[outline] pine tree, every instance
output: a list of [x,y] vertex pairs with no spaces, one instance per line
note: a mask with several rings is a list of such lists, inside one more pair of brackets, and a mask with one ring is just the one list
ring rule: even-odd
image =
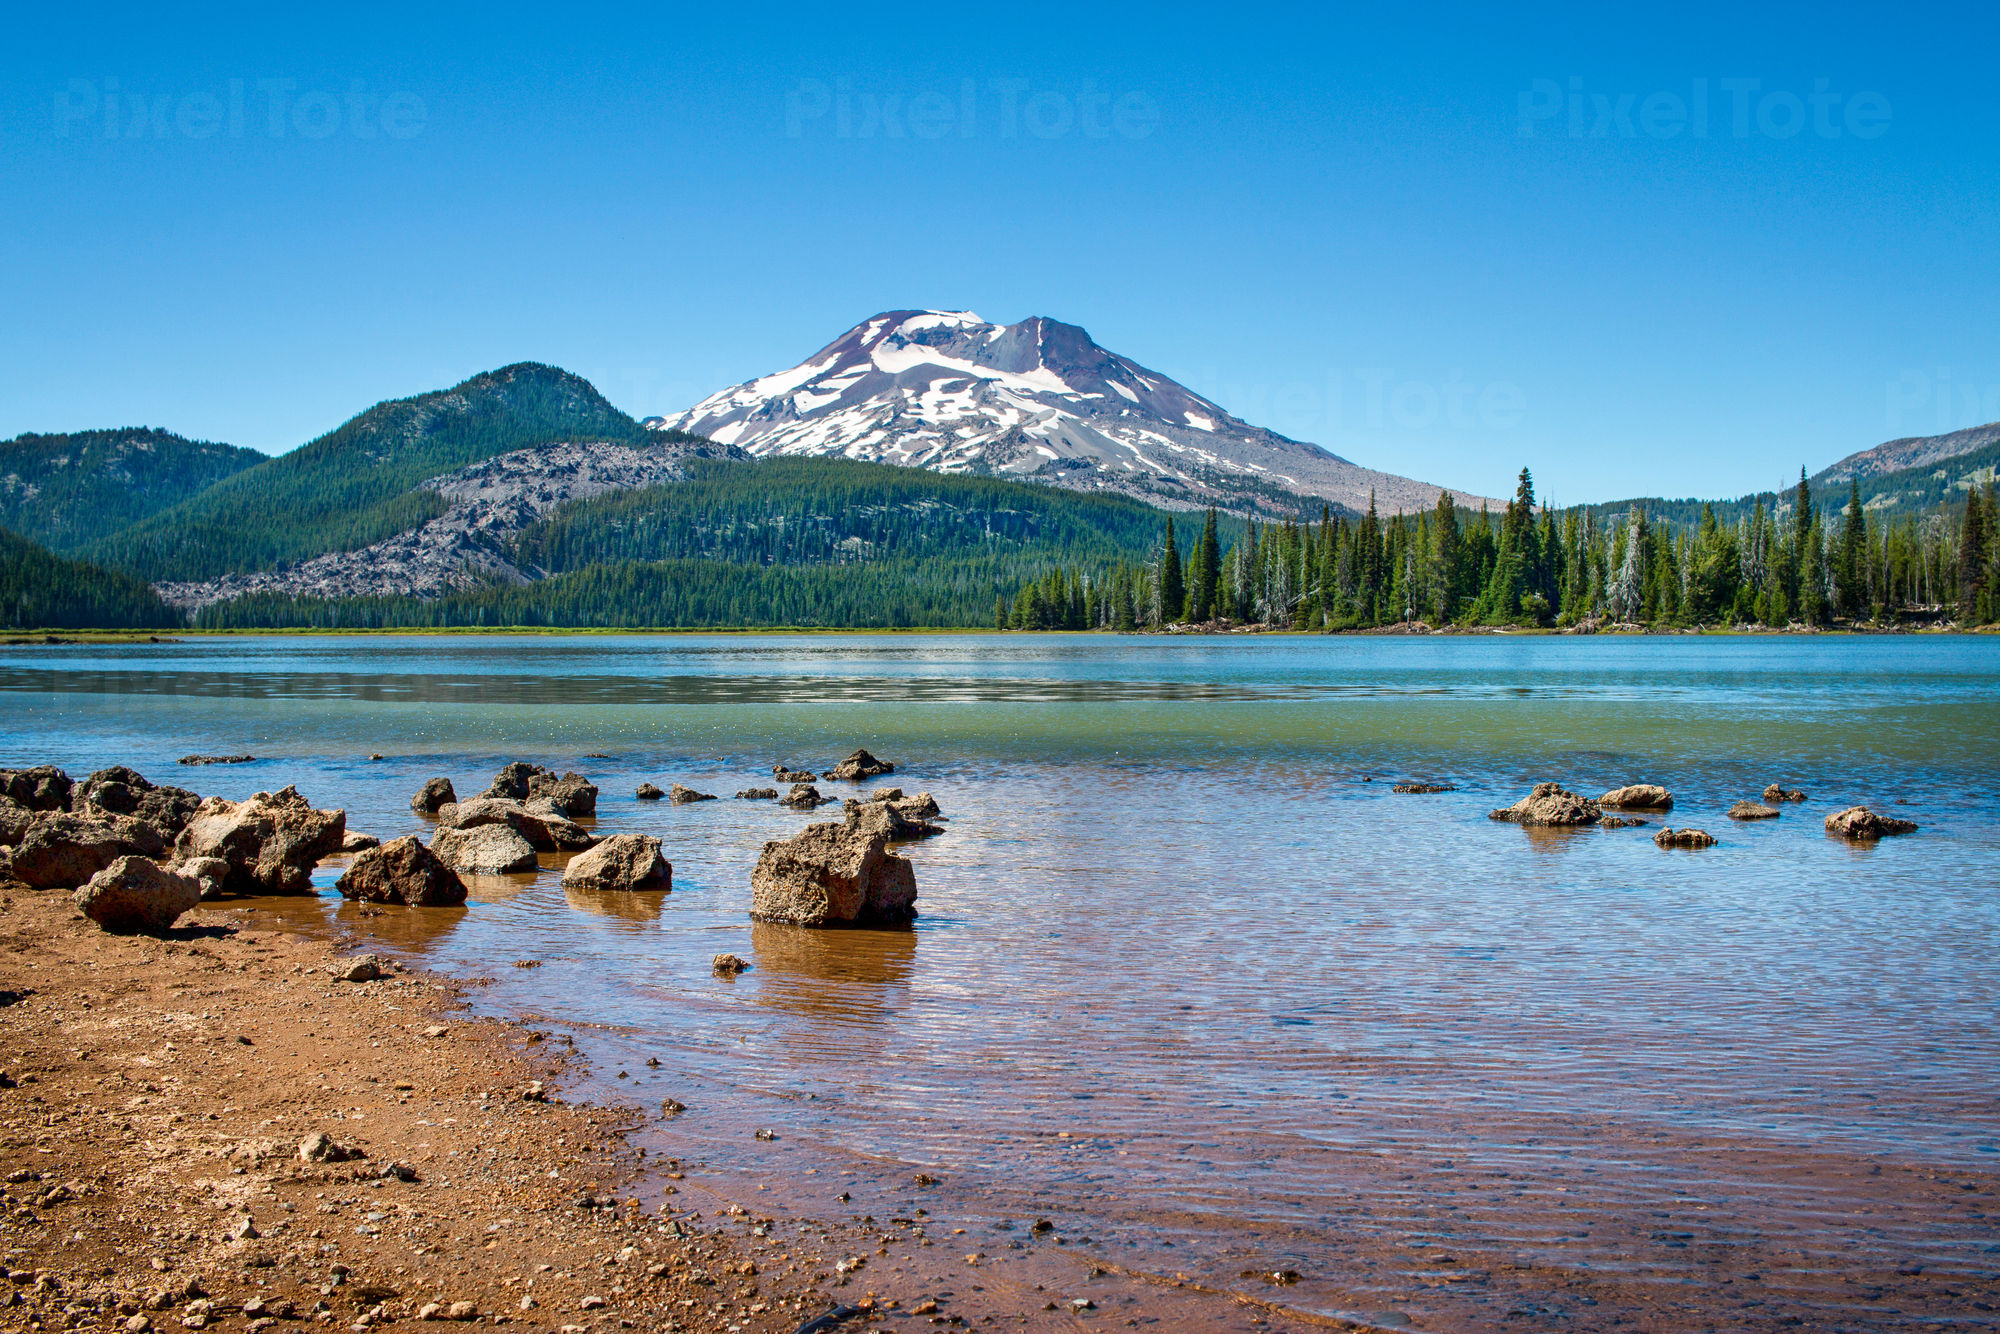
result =
[[1867,555],[1868,545],[1866,521],[1857,478],[1851,481],[1850,500],[1845,513],[1835,561],[1834,571],[1837,611],[1859,621],[1867,605]]
[[1186,595],[1184,574],[1176,540],[1176,524],[1170,518],[1165,529],[1160,560],[1159,597],[1162,622],[1171,623],[1181,619]]
[[1978,623],[1982,618],[1988,559],[1989,535],[1986,528],[1987,504],[1976,486],[1968,489],[1960,533],[1958,560],[1958,585],[1961,616],[1968,622]]
[[1214,619],[1220,614],[1217,601],[1221,570],[1216,508],[1210,506],[1195,555],[1193,587],[1193,620],[1199,623]]

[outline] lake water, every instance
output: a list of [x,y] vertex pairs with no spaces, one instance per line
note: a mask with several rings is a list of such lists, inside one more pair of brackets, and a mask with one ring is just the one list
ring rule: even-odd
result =
[[[425,829],[407,798],[435,773],[471,796],[513,758],[582,770],[602,788],[597,828],[657,834],[675,871],[671,895],[566,897],[557,873],[477,880],[468,909],[361,914],[330,899],[247,905],[491,981],[479,1003],[571,1034],[593,1061],[584,1095],[690,1107],[640,1138],[721,1178],[782,1182],[788,1208],[952,1215],[990,1248],[1012,1244],[1038,1216],[1120,1264],[1258,1291],[1306,1311],[1402,1313],[1428,1327],[1812,1327],[1989,1326],[2000,1303],[2000,1034],[2000,638],[1130,638],[1079,636],[604,637],[204,639],[171,645],[0,648],[0,756],[83,772],[114,763],[232,798],[290,783],[382,838]],[[899,764],[888,783],[936,795],[950,832],[913,848],[922,914],[911,932],[812,932],[750,923],[748,877],[762,843],[821,818],[728,796],[767,783],[773,762],[819,770],[859,744]],[[1643,829],[1536,832],[1486,818],[1545,777],[1584,792],[1655,780],[1678,794],[1669,822],[1708,828],[1719,847],[1662,852]],[[1856,801],[1919,821],[1921,833],[1860,848],[1827,837],[1821,817]],[[1722,812],[1775,779],[1812,795],[1774,821],[1735,825]],[[726,799],[680,808],[632,799],[640,781],[682,781]],[[178,755],[244,751],[255,765],[183,770]],[[1403,777],[1456,783],[1445,795],[1392,795]],[[1276,1268],[1302,1277],[1272,1294],[1241,1273]],[[735,981],[710,975],[722,950],[756,965]]]

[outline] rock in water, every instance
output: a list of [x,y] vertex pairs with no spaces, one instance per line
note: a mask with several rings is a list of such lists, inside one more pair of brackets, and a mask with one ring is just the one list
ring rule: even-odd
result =
[[781,763],[773,766],[773,774],[777,781],[788,784],[804,784],[817,782],[817,775],[811,772],[793,770]]
[[155,828],[130,817],[95,811],[87,815],[53,812],[38,814],[15,847],[12,855],[13,877],[35,888],[76,888],[122,858],[135,856],[159,861],[168,855],[168,842]]
[[1657,846],[1664,848],[1701,849],[1714,846],[1718,840],[1701,829],[1665,827],[1652,836]]
[[69,809],[73,783],[64,771],[53,766],[43,765],[25,769],[0,769],[0,794],[29,809],[39,811],[56,811]]
[[572,772],[556,775],[544,772],[532,775],[528,782],[527,800],[531,802],[544,801],[569,819],[594,818],[598,789],[583,776]]
[[657,786],[648,781],[639,785],[635,793],[636,800],[655,801],[662,799],[666,794]]
[[859,802],[850,800],[844,804],[845,826],[849,832],[866,837],[879,836],[890,842],[908,842],[939,835],[945,832],[943,827],[906,813],[905,807],[916,804],[905,801],[877,801]]
[[442,828],[433,836],[431,848],[446,865],[461,873],[478,874],[504,874],[536,870],[538,865],[535,847],[507,823],[477,825],[470,828]]
[[1829,815],[1825,818],[1824,827],[1828,833],[1839,835],[1853,841],[1872,841],[1887,836],[1901,835],[1916,832],[1918,826],[1910,821],[1881,816],[1862,806],[1855,806]]
[[411,810],[419,814],[433,815],[446,805],[457,803],[457,799],[454,788],[450,780],[444,777],[434,777],[426,781],[410,801]]
[[851,831],[843,824],[824,823],[809,826],[791,840],[766,842],[753,875],[752,915],[760,919],[813,927],[904,922],[915,915],[916,888],[912,863],[887,852],[885,837]]
[[202,887],[195,879],[166,868],[146,857],[124,856],[110,864],[73,892],[74,904],[104,930],[124,933],[141,932],[160,934],[169,929],[180,915],[200,904]]
[[750,969],[752,965],[740,956],[732,953],[722,953],[712,957],[712,972],[719,975],[734,976]]
[[591,849],[573,858],[565,868],[562,879],[565,889],[607,891],[670,891],[672,868],[661,856],[659,839],[637,834],[621,834],[609,837]]
[[837,780],[856,781],[891,773],[895,770],[895,764],[877,759],[865,749],[858,749],[827,772],[826,777]]
[[670,796],[671,803],[677,805],[716,800],[716,795],[701,792],[678,783],[672,785]]
[[1603,816],[1599,822],[1599,828],[1614,829],[1633,827],[1644,827],[1649,823],[1646,819],[1637,817]]
[[525,800],[529,793],[529,784],[532,777],[547,772],[540,766],[517,761],[504,766],[496,775],[491,786],[482,796],[493,799]]
[[780,800],[780,804],[797,809],[811,810],[834,799],[820,794],[816,788],[806,783],[798,783]]
[[543,802],[526,805],[513,800],[481,797],[441,808],[438,813],[439,829],[468,829],[490,824],[504,824],[510,826],[535,848],[542,851],[583,850],[597,842],[594,836]]
[[1794,788],[1788,789],[1774,782],[1765,788],[1761,794],[1764,802],[1804,803],[1808,798],[1806,791]]
[[352,900],[422,906],[456,906],[464,903],[468,892],[457,874],[435,853],[414,836],[405,836],[362,853],[335,884],[342,896]]
[[378,837],[368,834],[350,831],[344,834],[341,850],[344,854],[355,854],[381,846],[381,841]]
[[738,791],[735,795],[736,799],[755,800],[774,800],[780,795],[775,788],[750,788]]
[[1652,811],[1666,811],[1672,809],[1674,804],[1673,794],[1663,787],[1651,784],[1636,784],[1618,788],[1605,793],[1597,799],[1597,806],[1618,809]]
[[1531,794],[1511,807],[1490,812],[1490,819],[1534,826],[1578,826],[1597,823],[1602,816],[1597,804],[1559,787],[1553,781],[1536,784]]
[[1750,821],[1777,818],[1782,813],[1774,807],[1746,800],[1735,802],[1727,813],[1729,818],[1741,821]]
[[231,867],[227,884],[232,893],[311,894],[310,872],[320,860],[339,851],[345,836],[345,811],[316,809],[290,785],[275,794],[259,792],[243,803],[212,796],[201,803],[176,844],[180,860],[216,856]]
[[1399,794],[1436,794],[1456,791],[1455,785],[1411,781],[1394,784],[1391,792]]

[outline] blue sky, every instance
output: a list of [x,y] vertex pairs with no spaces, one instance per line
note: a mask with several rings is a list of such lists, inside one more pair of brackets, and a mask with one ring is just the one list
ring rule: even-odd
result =
[[193,19],[147,8],[17,12],[0,65],[0,434],[146,423],[277,453],[370,405],[525,358],[575,369],[634,415],[674,410],[723,385],[789,365],[881,308],[970,308],[996,321],[1052,315],[1254,420],[1373,466],[1499,495],[1526,462],[1555,501],[1745,492],[1883,440],[2000,419],[2000,100],[1989,68],[2000,30],[1994,7],[1684,7],[1619,14],[1600,4],[1501,17],[1487,7],[1215,8],[1012,6],[701,8],[237,11]]

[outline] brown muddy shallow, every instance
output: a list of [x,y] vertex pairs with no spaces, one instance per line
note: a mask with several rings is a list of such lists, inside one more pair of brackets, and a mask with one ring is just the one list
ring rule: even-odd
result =
[[[2000,744],[2000,646],[1984,643],[1564,642],[1149,644],[991,640],[815,641],[259,644],[181,662],[160,647],[94,655],[69,689],[36,663],[0,664],[15,710],[7,745],[81,769],[198,749],[250,750],[264,761],[196,784],[234,795],[291,781],[382,837],[420,828],[407,795],[435,772],[474,792],[505,758],[579,766],[604,788],[598,827],[658,834],[676,868],[673,894],[609,898],[564,894],[556,871],[477,882],[467,910],[364,915],[328,901],[240,905],[254,915],[338,930],[461,976],[489,977],[476,1003],[573,1037],[591,1064],[578,1092],[647,1114],[634,1142],[690,1164],[676,1191],[716,1190],[779,1217],[932,1220],[907,1276],[969,1301],[979,1266],[1027,1267],[1043,1285],[1184,1282],[1296,1310],[1292,1317],[1218,1297],[1181,1328],[1347,1319],[1439,1329],[1977,1328],[1995,1323],[2000,1061],[1991,1000],[2000,977],[1995,771]],[[889,783],[936,793],[952,830],[914,849],[923,915],[912,932],[814,933],[748,923],[746,883],[759,844],[812,818],[753,802],[669,808],[630,799],[639,780],[734,792],[781,762],[821,767],[858,742],[904,764]],[[1671,822],[1706,827],[1723,841],[1705,852],[1661,852],[1641,829],[1544,836],[1484,819],[1545,776],[1585,791],[1658,780],[1680,796]],[[1920,835],[1859,849],[1825,838],[1819,817],[1857,800],[1918,819]],[[1749,828],[1723,813],[1774,779],[1808,788],[1813,801]],[[1061,1322],[1170,1319],[1106,1302]],[[1457,793],[1393,796],[1399,778],[1451,781]],[[708,971],[725,949],[755,964],[733,981]]]

